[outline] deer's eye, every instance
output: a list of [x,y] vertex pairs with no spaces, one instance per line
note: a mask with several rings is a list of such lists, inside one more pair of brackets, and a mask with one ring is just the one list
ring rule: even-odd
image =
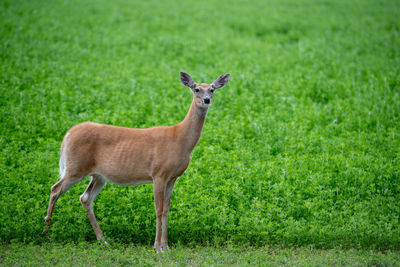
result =
[[211,89],[210,91],[212,94],[215,90],[216,89]]
[[199,88],[195,88],[195,92],[198,92],[196,93],[200,92],[200,89]]

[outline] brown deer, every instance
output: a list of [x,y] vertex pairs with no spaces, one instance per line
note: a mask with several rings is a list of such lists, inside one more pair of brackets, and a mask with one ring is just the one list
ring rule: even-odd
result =
[[81,204],[87,211],[89,219],[95,232],[97,240],[101,243],[107,244],[93,212],[92,203],[107,181],[123,186],[153,183],[154,197],[157,222],[154,247],[157,253],[168,250],[167,231],[168,216],[171,196],[175,182],[184,172],[189,165],[191,153],[199,140],[207,113],[212,101],[214,91],[225,86],[230,78],[230,74],[221,75],[211,84],[195,83],[189,74],[181,72],[180,76],[182,83],[193,91],[194,95],[189,111],[183,121],[173,126],[163,126],[144,129],[129,128],[86,122],[74,126],[67,132],[62,142],[59,165],[60,169],[60,180],[52,186],[47,215],[45,219],[44,233],[50,225],[52,213],[57,199],[72,186],[81,181],[87,176],[91,176],[91,180],[86,190],[80,197]]

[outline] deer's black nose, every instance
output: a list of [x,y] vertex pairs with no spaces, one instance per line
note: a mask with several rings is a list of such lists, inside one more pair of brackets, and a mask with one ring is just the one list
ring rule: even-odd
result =
[[204,101],[205,104],[210,104],[210,98],[205,98]]

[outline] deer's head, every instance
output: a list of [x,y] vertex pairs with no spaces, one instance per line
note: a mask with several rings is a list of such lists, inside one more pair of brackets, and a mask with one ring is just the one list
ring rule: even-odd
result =
[[196,105],[201,108],[207,108],[211,105],[213,96],[215,91],[216,90],[225,86],[230,78],[230,74],[225,74],[218,77],[214,82],[210,84],[202,83],[195,83],[190,75],[184,72],[180,72],[180,77],[183,84],[188,87],[193,91]]

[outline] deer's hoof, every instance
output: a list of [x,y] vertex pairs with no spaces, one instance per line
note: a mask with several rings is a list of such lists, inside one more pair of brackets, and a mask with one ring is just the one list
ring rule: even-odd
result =
[[167,243],[165,243],[161,245],[161,250],[164,252],[169,251],[169,248]]
[[43,230],[42,234],[46,236],[48,232],[48,228],[46,225]]
[[102,240],[98,240],[98,244],[104,246],[109,246],[109,243],[103,239]]
[[164,252],[163,251],[160,244],[156,243],[154,246],[154,249],[157,254],[160,253]]

